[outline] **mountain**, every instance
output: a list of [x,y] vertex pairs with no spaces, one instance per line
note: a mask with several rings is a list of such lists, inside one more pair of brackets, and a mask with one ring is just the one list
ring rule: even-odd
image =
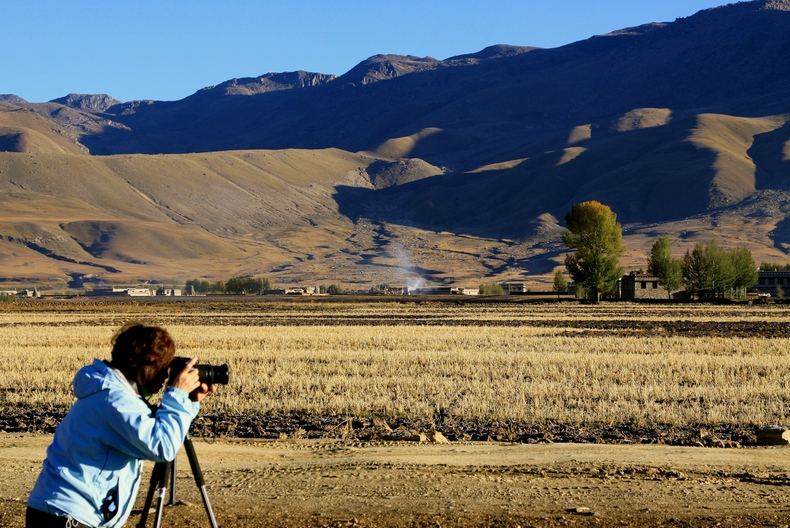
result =
[[[717,238],[725,245],[747,245],[758,260],[785,261],[790,247],[790,164],[790,0],[756,0],[705,10],[686,18],[625,29],[553,49],[500,45],[443,60],[397,55],[374,55],[339,77],[309,72],[270,73],[256,78],[234,79],[176,101],[117,101],[106,95],[72,95],[46,103],[29,103],[15,96],[0,96],[0,202],[18,215],[0,225],[0,268],[31,258],[43,264],[26,278],[61,277],[67,261],[72,284],[89,275],[106,280],[152,277],[182,281],[190,270],[209,276],[258,273],[283,281],[398,282],[417,274],[435,282],[496,280],[537,275],[545,279],[562,260],[561,219],[574,203],[595,198],[611,206],[625,226],[626,267],[642,268],[651,242],[662,233],[674,235],[679,253],[697,242]],[[145,240],[135,234],[138,221],[145,225]],[[24,267],[14,266],[15,279],[24,279]],[[19,253],[21,245],[38,255]]]
[[70,94],[67,96],[50,101],[56,103],[73,108],[94,113],[100,113],[104,112],[109,108],[121,103],[121,102],[105,94],[98,95],[82,94]]

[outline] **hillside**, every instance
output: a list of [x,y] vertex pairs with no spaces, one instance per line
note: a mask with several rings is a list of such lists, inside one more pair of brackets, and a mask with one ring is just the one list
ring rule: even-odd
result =
[[420,278],[433,282],[478,282],[538,276],[545,280],[562,260],[562,218],[574,203],[594,198],[611,206],[625,226],[626,268],[642,268],[647,250],[657,235],[672,234],[679,254],[696,241],[716,238],[725,245],[747,245],[758,260],[785,261],[790,250],[790,125],[790,0],[755,0],[702,11],[690,17],[625,29],[553,49],[499,45],[448,59],[391,55],[375,55],[339,77],[309,72],[270,73],[256,78],[233,79],[178,101],[118,101],[107,95],[72,94],[48,103],[30,103],[10,94],[0,98],[0,273],[10,285],[34,281],[55,285],[152,280],[179,283],[194,276],[267,275],[282,283],[398,283]]
[[[227,277],[238,274],[268,275],[274,268],[281,268],[278,278],[286,277],[293,262],[321,261],[311,268],[326,281],[328,261],[347,268],[354,248],[373,250],[372,242],[358,233],[353,223],[339,213],[334,194],[336,186],[374,187],[365,169],[371,164],[386,165],[384,160],[337,150],[319,151],[290,150],[286,151],[246,151],[164,156],[130,155],[101,157],[73,154],[0,153],[0,266],[8,283],[51,282],[79,286],[86,283],[158,280],[180,283],[197,275]],[[296,269],[294,280],[315,280],[308,269]]]

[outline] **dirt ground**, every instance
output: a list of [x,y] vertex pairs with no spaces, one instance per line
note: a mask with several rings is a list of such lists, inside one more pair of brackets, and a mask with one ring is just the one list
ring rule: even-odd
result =
[[[790,447],[713,448],[659,445],[535,444],[484,442],[423,443],[407,442],[364,442],[341,440],[195,440],[194,444],[206,481],[206,487],[220,527],[357,527],[584,526],[721,526],[726,527],[789,526]],[[23,527],[25,503],[52,435],[21,433],[0,433],[0,527]],[[183,450],[177,461],[176,499],[184,503],[165,508],[162,526],[191,527],[210,525]],[[137,503],[140,509],[150,482],[147,471]],[[140,517],[137,511],[126,526],[136,526]]]

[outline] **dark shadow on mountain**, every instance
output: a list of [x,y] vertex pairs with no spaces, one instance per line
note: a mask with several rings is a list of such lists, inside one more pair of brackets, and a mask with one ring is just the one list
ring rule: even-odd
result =
[[774,247],[781,251],[786,255],[790,255],[790,216],[777,223],[775,229],[768,234],[774,243]]
[[[770,104],[770,94],[786,93],[790,80],[789,12],[760,9],[761,2],[744,2],[698,13],[669,24],[649,24],[551,49],[538,49],[510,56],[439,61],[393,56],[387,68],[404,68],[405,74],[372,82],[348,75],[317,85],[245,95],[233,95],[221,90],[205,90],[180,101],[113,107],[106,116],[125,128],[106,127],[94,136],[83,136],[82,141],[94,154],[141,153],[180,153],[240,149],[337,148],[354,152],[373,149],[389,139],[408,136],[430,127],[443,132],[412,153],[435,165],[464,171],[492,162],[513,159],[520,147],[573,126],[606,119],[636,108],[655,107],[702,112],[727,112],[743,115],[765,115],[761,106]],[[775,96],[774,106],[787,104]],[[425,63],[415,70],[410,63]]]
[[79,261],[59,254],[49,249],[31,241],[25,242],[25,246],[32,250],[52,259],[65,262],[94,267],[104,270],[110,273],[121,273],[121,271],[111,266],[99,264],[87,261]]
[[789,122],[773,131],[755,136],[752,147],[748,150],[748,154],[754,162],[758,169],[755,175],[755,184],[757,189],[790,189],[790,162],[785,157],[784,147],[790,140],[790,122]]
[[340,212],[354,221],[363,218],[429,230],[499,239],[534,240],[546,237],[545,226],[535,219],[547,213],[561,220],[574,204],[590,200],[597,200],[611,207],[622,223],[646,223],[676,220],[704,213],[719,206],[715,200],[716,152],[696,147],[686,140],[696,125],[696,117],[680,118],[665,125],[624,132],[602,130],[583,143],[580,149],[557,149],[542,153],[538,147],[533,156],[511,168],[470,173],[450,173],[378,190],[338,186],[334,195]]

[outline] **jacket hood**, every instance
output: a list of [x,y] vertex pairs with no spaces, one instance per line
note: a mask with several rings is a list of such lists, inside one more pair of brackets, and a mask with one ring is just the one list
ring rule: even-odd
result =
[[128,384],[121,381],[111,367],[103,361],[98,359],[94,359],[93,363],[82,368],[76,373],[73,383],[73,391],[75,396],[79,399],[87,397],[103,390],[107,390],[111,387],[122,386],[134,393],[134,391]]

